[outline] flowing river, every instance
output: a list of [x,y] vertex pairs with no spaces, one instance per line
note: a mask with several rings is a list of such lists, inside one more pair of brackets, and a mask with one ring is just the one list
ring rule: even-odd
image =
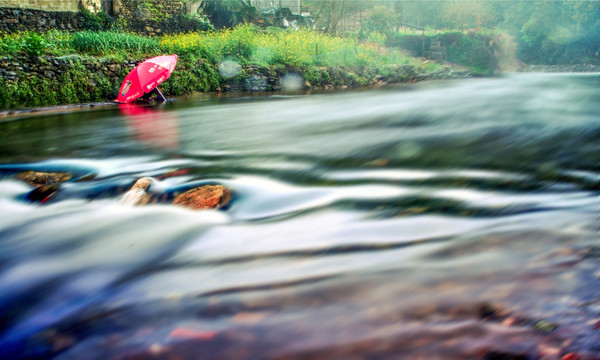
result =
[[[377,89],[320,94],[279,94],[200,97],[151,106],[121,105],[82,111],[29,116],[0,122],[0,359],[499,359],[559,359],[565,355],[594,360],[600,358],[600,74],[506,74],[501,77],[406,84]],[[137,179],[148,175],[158,180],[149,188],[157,199],[204,184],[221,184],[233,190],[233,201],[225,209],[196,211],[162,202],[143,206],[127,206],[120,199]],[[68,172],[73,178],[57,186],[58,191],[43,203],[30,200],[33,187],[14,178],[17,173],[30,170]]]

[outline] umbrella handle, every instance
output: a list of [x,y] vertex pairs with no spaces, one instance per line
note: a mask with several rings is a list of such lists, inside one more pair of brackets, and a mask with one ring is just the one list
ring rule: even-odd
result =
[[159,89],[158,87],[154,88],[156,89],[161,97],[162,97],[163,101],[166,101],[167,100],[160,90]]

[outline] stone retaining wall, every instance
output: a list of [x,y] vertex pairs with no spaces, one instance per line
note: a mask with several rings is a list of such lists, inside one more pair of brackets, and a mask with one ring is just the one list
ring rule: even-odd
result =
[[129,29],[138,33],[150,36],[160,35],[164,33],[170,33],[194,30],[185,28],[180,29],[180,19],[186,14],[186,8],[184,2],[180,0],[147,0],[143,1],[135,0],[120,0],[114,2],[113,8],[115,17],[126,23]]
[[71,31],[78,30],[83,22],[83,15],[78,12],[63,11],[57,12],[53,12],[31,9],[9,8],[0,8],[0,31],[5,32],[28,31],[45,32],[52,29]]
[[17,8],[28,9],[43,10],[51,12],[52,11],[66,11],[75,12],[79,11],[79,7],[80,1],[78,0],[0,0],[0,8]]
[[0,58],[0,79],[2,78],[8,82],[18,81],[22,78],[40,77],[51,78],[57,78],[76,64],[81,64],[91,73],[100,76],[107,76],[111,81],[120,76],[123,69],[133,69],[139,62],[139,60],[126,60],[122,62],[116,62],[112,60],[89,58],[83,58],[77,55],[68,55],[70,56],[54,57],[32,58],[23,56],[10,58],[8,57]]
[[[198,25],[186,17],[187,11],[186,2],[179,0],[116,0],[110,1],[102,0],[81,0],[81,5],[94,13],[102,10],[115,18],[127,29],[141,34],[153,36],[165,33],[174,33],[199,30]],[[84,29],[85,25],[84,17],[79,8],[80,0],[62,1],[24,0],[23,2],[10,0],[0,0],[0,31],[5,32],[28,31],[45,32],[52,29],[75,31]]]

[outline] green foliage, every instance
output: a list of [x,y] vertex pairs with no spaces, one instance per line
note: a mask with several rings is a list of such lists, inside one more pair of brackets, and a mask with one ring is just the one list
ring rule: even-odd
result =
[[63,31],[55,30],[51,30],[41,35],[44,39],[46,44],[47,44],[46,51],[52,54],[57,55],[61,55],[72,54],[73,50],[72,45],[72,38],[71,33]]
[[130,54],[140,55],[147,54],[157,54],[160,50],[159,41],[155,38],[141,36],[129,33],[83,31],[73,34],[72,39],[72,45],[74,50],[81,53],[85,53],[97,55],[106,55],[120,51],[124,51]]
[[83,18],[83,22],[82,27],[84,30],[97,31],[106,31],[112,28],[114,23],[114,19],[107,14],[105,12],[101,11],[95,14],[88,10],[84,8],[81,12]]
[[424,56],[424,53],[429,50],[431,40],[431,36],[415,35],[406,35],[397,33],[387,37],[386,41],[386,45],[392,47],[400,47],[406,50],[410,51],[413,56],[420,57]]
[[[223,84],[224,79],[217,70],[221,61],[232,59],[242,64],[254,64],[265,66],[272,76],[293,69],[306,75],[306,79],[317,86],[334,85],[366,86],[374,74],[373,69],[384,69],[387,63],[399,64],[411,62],[410,58],[397,51],[379,54],[379,46],[372,43],[361,43],[355,38],[342,38],[307,30],[295,31],[263,30],[251,25],[245,25],[217,32],[192,33],[164,36],[160,38],[142,36],[128,33],[84,31],[72,34],[67,32],[53,31],[42,35],[23,33],[0,36],[0,56],[25,54],[26,39],[42,39],[47,52],[54,55],[63,55],[76,53],[102,57],[88,57],[84,62],[97,62],[98,66],[86,67],[79,56],[69,57],[70,61],[61,66],[61,73],[51,77],[41,73],[31,76],[19,76],[13,81],[2,79],[7,85],[0,89],[0,107],[8,108],[88,102],[114,99],[121,80],[129,71],[123,66],[116,78],[110,78],[102,65],[107,62],[118,63],[128,59],[141,59],[167,53],[177,53],[180,57],[177,67],[170,80],[160,85],[166,94],[178,95],[215,90]],[[36,61],[47,61],[42,58]]]
[[369,41],[376,44],[383,45],[386,43],[387,38],[385,34],[375,31],[373,31],[369,33],[367,38],[368,40]]
[[34,32],[28,32],[24,40],[23,48],[28,55],[33,57],[38,56],[45,54],[46,48],[46,42],[41,36]]
[[561,64],[586,61],[600,64],[600,57],[598,53],[600,48],[600,2],[566,2],[558,1],[549,3],[536,3],[529,6],[530,15],[522,25],[518,34],[518,56],[524,61],[530,63]]
[[93,74],[78,60],[73,60],[69,66],[65,67],[64,72],[60,77],[44,77],[40,76],[22,77],[15,81],[5,81],[6,85],[0,89],[0,108],[16,108],[26,106],[30,107],[72,103],[78,103],[105,100],[114,96],[115,89],[106,76],[97,76]]
[[448,47],[448,61],[466,66],[472,69],[474,73],[485,75],[492,73],[498,69],[498,60],[495,53],[500,53],[498,46],[498,36],[476,33],[467,35],[460,32],[447,32],[435,36],[415,35],[402,35],[398,34],[388,39],[387,46],[398,46],[411,52],[413,56],[424,56],[429,49],[432,39],[439,39],[442,46]]
[[399,16],[391,11],[388,7],[382,6],[377,6],[370,10],[363,22],[363,26],[364,30],[368,33],[388,34],[394,32],[394,28],[398,25],[399,21]]
[[442,45],[448,47],[448,60],[459,64],[467,66],[477,73],[485,75],[489,74],[497,69],[497,60],[494,55],[493,42],[492,38],[486,35],[481,35],[477,34],[469,36],[459,32],[444,33],[438,37]]
[[213,25],[206,18],[198,16],[192,15],[179,14],[179,15],[171,18],[165,22],[164,27],[168,29],[171,27],[176,28],[180,32],[195,32],[210,31],[214,30]]
[[234,59],[243,64],[252,63],[260,65],[283,65],[295,67],[347,65],[378,65],[386,62],[385,58],[378,55],[377,46],[359,43],[355,38],[341,38],[308,30],[290,31],[275,31],[269,30],[263,31],[251,25],[243,25],[232,29],[228,29],[217,32],[181,34],[164,36],[161,41],[162,51],[168,53],[176,53],[182,56],[192,58],[202,57],[216,64],[226,59]]
[[[22,53],[32,57],[44,55],[52,42],[47,40],[55,38],[56,36],[56,32],[50,32],[45,35],[41,35],[31,31],[27,32],[22,32],[10,34],[0,35],[0,55],[6,55],[13,56]],[[59,46],[63,45],[58,38]]]
[[18,54],[22,50],[23,40],[21,34],[3,34],[0,38],[0,54],[7,56],[13,56]]
[[523,0],[503,1],[452,0],[443,2],[431,1],[396,0],[394,4],[402,8],[402,21],[409,24],[424,26],[428,29],[439,29],[472,31],[477,28],[492,30],[506,33],[514,38],[517,46],[516,55],[521,62],[543,64],[557,64],[589,62],[600,64],[600,1],[527,1]]
[[213,25],[218,29],[227,28],[231,28],[241,24],[249,22],[259,17],[258,11],[252,6],[249,0],[205,0],[203,11],[204,14],[209,17]]
[[310,13],[314,15],[316,20],[315,26],[320,31],[334,34],[337,32],[340,21],[343,18],[371,8],[377,2],[373,1],[365,1],[343,0],[339,1],[323,0],[306,0],[302,2],[304,6],[308,6]]
[[164,92],[172,95],[179,96],[196,92],[215,91],[220,85],[220,81],[221,79],[218,72],[214,66],[201,60],[197,60],[192,62],[185,61],[186,65],[189,65],[190,69],[189,71],[178,71],[174,72],[169,81],[165,82],[161,86]]
[[446,21],[446,26],[451,29],[460,29],[461,31],[465,29],[472,29],[482,27],[487,28],[495,23],[495,17],[493,16],[487,3],[480,0],[454,0],[445,2],[442,13],[442,19]]
[[160,4],[159,2],[155,2],[146,0],[147,1],[142,1],[138,3],[144,13],[149,14],[148,18],[153,20],[159,22],[163,21],[167,19],[172,16],[170,14],[164,11],[164,5]]

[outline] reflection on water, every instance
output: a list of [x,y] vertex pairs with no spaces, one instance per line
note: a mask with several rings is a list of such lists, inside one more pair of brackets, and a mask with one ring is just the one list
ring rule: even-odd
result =
[[[600,353],[600,275],[598,232],[600,168],[599,122],[600,75],[576,75],[519,74],[498,78],[425,83],[371,91],[301,96],[206,98],[154,107],[132,105],[99,111],[32,117],[0,124],[0,343],[3,358],[107,359],[114,358],[252,359],[413,358],[433,359],[556,358],[575,353],[582,359],[595,359]],[[222,184],[233,190],[234,202],[226,210],[197,212],[163,203],[140,207],[125,206],[119,199],[138,178],[154,177],[151,193],[160,198],[203,184]],[[32,187],[16,180],[13,175],[26,170],[70,172],[73,176],[43,205],[26,201]]]
[[179,145],[178,136],[178,131],[176,119],[171,113],[159,110],[165,104],[158,105],[158,109],[156,107],[144,106],[129,103],[131,104],[120,104],[119,109],[123,117],[127,119],[129,126],[133,132],[135,140],[148,145],[148,146],[166,149],[177,149]]

